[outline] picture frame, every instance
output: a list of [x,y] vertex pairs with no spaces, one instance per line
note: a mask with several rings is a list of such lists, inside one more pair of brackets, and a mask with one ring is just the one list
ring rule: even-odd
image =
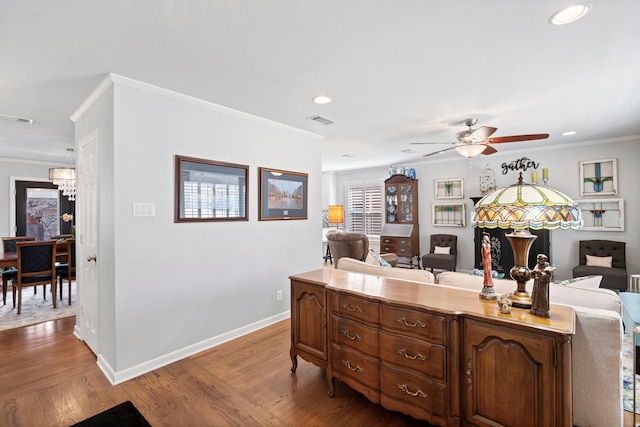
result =
[[451,178],[447,179],[438,179],[434,180],[435,184],[435,189],[434,193],[436,199],[452,199],[463,198],[464,194],[464,184],[462,178]]
[[580,196],[606,196],[617,195],[617,159],[605,159],[603,160],[586,161],[580,162],[579,166],[580,180],[579,184],[580,190]]
[[275,220],[306,220],[308,217],[307,207],[308,197],[308,174],[261,167],[259,169],[259,214],[258,218],[260,221]]
[[592,199],[574,200],[580,207],[585,225],[577,231],[624,231],[624,200],[621,198],[596,198]]
[[238,164],[184,156],[175,155],[175,223],[230,221],[248,221],[248,204],[249,166]]
[[464,203],[434,203],[432,206],[432,226],[440,226],[463,227],[465,226],[466,209]]

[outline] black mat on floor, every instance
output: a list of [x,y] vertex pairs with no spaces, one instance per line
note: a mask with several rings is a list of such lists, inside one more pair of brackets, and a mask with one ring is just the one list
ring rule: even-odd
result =
[[105,411],[73,425],[72,427],[111,427],[115,426],[122,427],[152,427],[132,403],[131,401],[127,401]]

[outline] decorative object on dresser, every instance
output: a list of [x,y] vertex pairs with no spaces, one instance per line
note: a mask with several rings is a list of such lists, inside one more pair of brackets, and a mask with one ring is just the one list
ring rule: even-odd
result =
[[418,180],[404,175],[396,174],[385,180],[385,223],[381,232],[380,243],[380,251],[394,253],[406,264],[411,268],[419,264],[419,235],[418,212]]
[[483,264],[483,286],[479,296],[481,299],[496,300],[497,296],[495,292],[492,277],[492,267],[491,246],[488,232],[483,234],[481,249]]
[[627,290],[626,250],[626,242],[613,241],[607,240],[581,240],[579,243],[579,264],[572,269],[573,278],[577,277],[593,275],[602,275],[600,287],[614,290],[619,292],[623,292]]
[[[567,306],[554,306],[554,315],[543,325],[524,309],[506,320],[495,302],[480,300],[474,291],[331,269],[322,270],[291,276],[291,348],[292,372],[297,369],[297,356],[326,369],[330,397],[340,398],[336,386],[336,379],[359,392],[373,402],[435,425],[550,426],[572,426],[571,368],[571,342],[575,329],[575,310]],[[496,364],[494,360],[504,360],[508,355],[509,364]]]
[[530,233],[529,228],[536,229],[576,229],[582,227],[583,223],[582,215],[579,206],[572,199],[560,192],[550,188],[529,184],[523,182],[523,173],[520,172],[518,183],[506,188],[497,190],[488,194],[476,203],[472,212],[471,221],[474,227],[499,228],[512,228],[513,232],[506,235],[514,251],[515,264],[510,271],[510,275],[517,283],[517,288],[510,297],[514,306],[522,308],[531,308],[531,298],[526,289],[526,283],[532,276],[527,264],[530,249],[536,236]]
[[457,236],[449,234],[434,234],[430,236],[430,253],[422,255],[422,268],[425,269],[429,268],[432,273],[434,269],[438,269],[456,271],[457,259]]

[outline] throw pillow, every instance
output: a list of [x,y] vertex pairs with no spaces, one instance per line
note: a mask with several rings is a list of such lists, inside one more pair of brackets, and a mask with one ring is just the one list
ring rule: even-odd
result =
[[602,257],[586,255],[586,265],[589,266],[594,266],[611,268],[612,266],[612,256],[606,257]]
[[560,282],[559,284],[564,286],[581,288],[594,289],[598,289],[600,285],[602,279],[602,275],[594,275],[590,276],[586,276],[565,280]]
[[379,264],[380,266],[389,268],[392,267],[390,263],[389,263],[381,257],[378,257]]
[[369,249],[365,262],[368,264],[375,265],[379,265],[378,257],[373,250],[374,249]]
[[450,247],[443,247],[435,246],[434,249],[434,254],[450,254]]

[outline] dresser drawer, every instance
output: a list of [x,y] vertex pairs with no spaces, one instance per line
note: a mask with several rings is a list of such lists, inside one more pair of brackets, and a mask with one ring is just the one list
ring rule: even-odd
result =
[[332,354],[332,367],[339,379],[358,391],[366,395],[369,399],[375,403],[379,403],[379,364],[377,359],[371,358],[364,355],[334,344]]
[[411,242],[410,237],[400,237],[386,236],[382,236],[380,239],[380,245],[384,245],[410,246]]
[[446,344],[446,317],[442,315],[436,315],[404,308],[385,306],[381,306],[380,315],[380,324],[383,329],[420,339],[425,339],[432,343],[439,344]]
[[334,315],[332,317],[332,342],[337,344],[342,347],[348,347],[376,358],[378,357],[379,339],[379,334],[377,329],[373,329],[362,324]]
[[380,252],[383,253],[392,253],[403,256],[404,255],[408,256],[411,255],[412,251],[410,246],[404,246],[388,244],[381,244],[380,247]]
[[447,412],[446,387],[445,385],[385,367],[380,367],[380,397],[381,403],[385,408],[402,412],[423,420],[440,425]]
[[336,293],[332,293],[331,300],[332,313],[347,318],[359,321],[375,327],[379,326],[379,307],[377,303],[364,300],[360,298],[350,296]]
[[430,344],[430,343],[412,338],[402,336],[391,333],[381,332],[379,340],[380,344],[379,356],[383,364],[390,364],[403,370],[408,370],[418,375],[427,376],[431,378],[444,381],[446,378],[446,348],[441,345]]

